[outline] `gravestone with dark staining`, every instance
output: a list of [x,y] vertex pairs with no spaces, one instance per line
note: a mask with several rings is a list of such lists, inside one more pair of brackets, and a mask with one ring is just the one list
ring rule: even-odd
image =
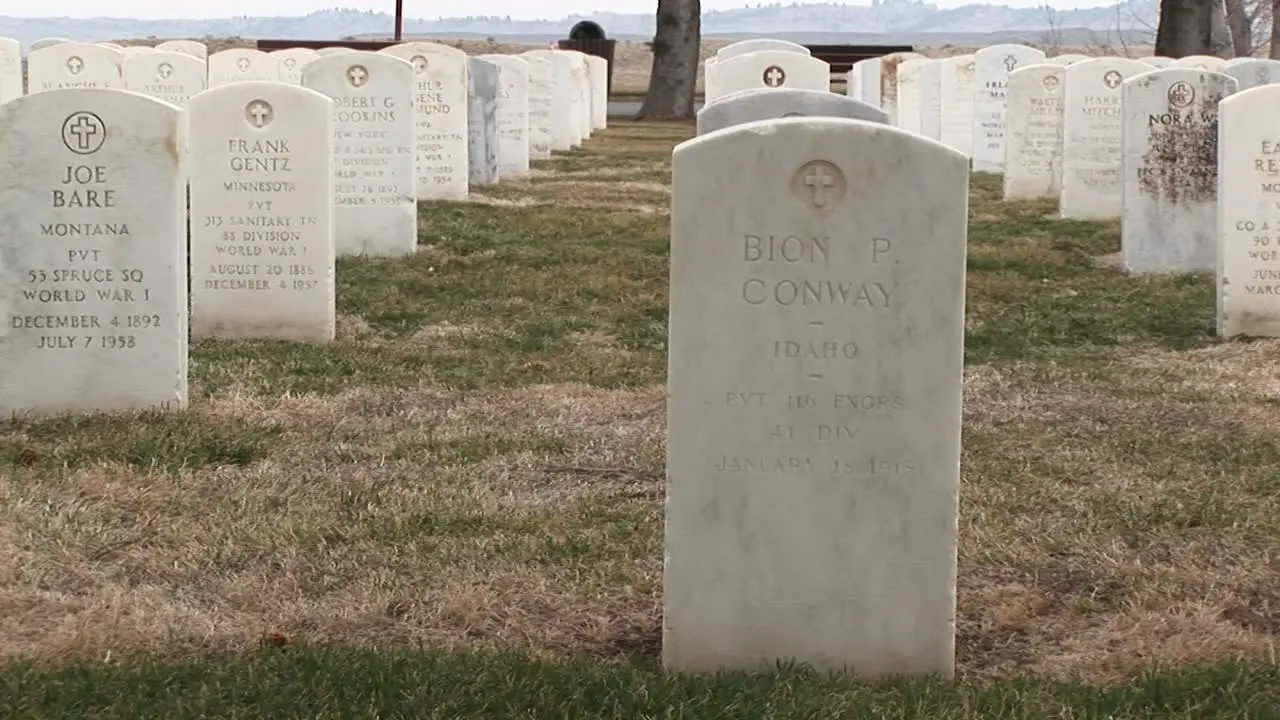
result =
[[752,89],[726,95],[700,109],[697,114],[697,134],[701,135],[727,127],[760,120],[788,117],[836,117],[865,120],[880,123],[887,123],[887,115],[880,109],[849,97],[829,92],[793,89],[765,90]]
[[1214,270],[1217,259],[1218,133],[1218,103],[1235,90],[1235,80],[1225,75],[1192,68],[1171,67],[1131,77],[1123,86],[1122,170],[1123,174],[1122,217],[1122,256],[1125,268],[1134,273],[1192,272]]
[[500,69],[497,65],[484,59],[470,58],[468,62],[468,117],[469,185],[490,185],[499,182],[499,145],[497,111]]
[[176,106],[138,94],[104,88],[42,91],[0,105],[0,247],[0,415],[185,408],[187,401],[187,265],[185,172],[181,142],[181,111]]
[[769,670],[780,660],[806,663],[821,671],[847,669],[863,676],[953,673],[968,168],[967,158],[938,143],[884,124],[840,118],[783,118],[739,125],[682,143],[673,154],[663,663],[674,671]]

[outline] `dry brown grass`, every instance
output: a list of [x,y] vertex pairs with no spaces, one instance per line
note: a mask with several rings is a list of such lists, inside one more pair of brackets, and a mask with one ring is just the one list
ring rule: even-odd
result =
[[[183,421],[89,421],[73,426],[11,423],[0,428],[0,656],[62,661],[147,653],[168,657],[252,647],[267,635],[340,645],[520,648],[541,655],[655,653],[660,635],[664,410],[661,361],[663,331],[650,317],[665,304],[665,267],[639,252],[663,253],[665,180],[667,152],[688,128],[621,124],[583,150],[542,164],[534,178],[492,188],[495,206],[431,207],[429,231],[441,236],[396,266],[346,264],[338,342],[298,366],[285,366],[287,349],[197,343],[195,403]],[[970,350],[1006,360],[970,360],[966,373],[958,641],[960,672],[971,677],[1035,676],[1117,682],[1156,664],[1206,663],[1229,657],[1271,658],[1280,628],[1280,476],[1279,345],[1276,341],[1168,350],[1149,331],[1100,359],[1067,341],[1050,356],[1001,350],[991,328],[1041,311],[1054,327],[1072,311],[1065,294],[1128,297],[1174,292],[1077,259],[1065,241],[1103,246],[1089,226],[1042,219],[1039,234],[1027,234],[1027,216],[1051,211],[1037,203],[999,204],[989,183],[975,181],[970,261],[982,269],[970,271]],[[390,358],[392,352],[429,360],[427,369],[368,364],[359,383],[335,357]],[[305,372],[333,375],[316,390],[293,390]],[[587,326],[549,328],[566,315],[605,319]],[[1115,305],[1111,313],[1149,313],[1149,308]]]

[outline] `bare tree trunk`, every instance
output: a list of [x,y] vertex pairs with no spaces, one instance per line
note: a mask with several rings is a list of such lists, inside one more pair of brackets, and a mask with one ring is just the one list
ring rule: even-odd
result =
[[1271,11],[1271,27],[1269,57],[1273,59],[1280,59],[1280,0],[1273,0]]
[[654,56],[648,92],[636,119],[663,120],[694,118],[694,97],[700,51],[700,0],[658,0],[656,30],[653,46]]
[[1177,58],[1200,54],[1209,55],[1212,51],[1213,3],[1205,0],[1161,0],[1161,8],[1155,48],[1155,55]]
[[1251,18],[1246,11],[1243,0],[1224,0],[1225,20],[1230,33],[1233,57],[1247,57],[1252,55],[1253,49],[1253,39]]

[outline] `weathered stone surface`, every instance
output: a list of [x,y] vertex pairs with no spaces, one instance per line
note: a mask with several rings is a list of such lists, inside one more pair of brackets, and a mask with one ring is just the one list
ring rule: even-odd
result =
[[552,73],[550,61],[544,56],[525,53],[519,56],[527,62],[529,67],[529,146],[531,159],[548,159],[551,155],[552,118],[551,114],[552,92]]
[[880,106],[887,114],[891,124],[897,124],[898,106],[898,69],[901,64],[909,60],[923,58],[920,53],[891,53],[880,58],[880,67],[878,75],[880,87],[879,92]]
[[898,66],[897,126],[911,132],[920,133],[923,110],[922,105],[922,76],[925,66],[934,61],[921,57],[905,61]]
[[953,673],[968,168],[966,158],[938,143],[882,124],[834,118],[787,118],[741,125],[682,143],[674,152],[673,177],[663,658],[672,671],[770,670],[777,660],[797,660],[821,671],[847,668],[864,675]]
[[129,57],[123,64],[124,88],[182,107],[193,96],[205,90],[207,82],[207,68],[205,62],[189,54],[164,51],[157,51]]
[[1045,58],[1042,62],[1043,64],[1058,65],[1063,66],[1072,64],[1084,60],[1090,59],[1090,56],[1079,54],[1064,54]]
[[756,90],[741,91],[724,96],[699,110],[697,117],[697,134],[701,135],[735,125],[762,120],[789,117],[839,117],[886,123],[888,118],[883,111],[860,101],[830,92],[790,89]]
[[1216,269],[1217,238],[1218,138],[1218,103],[1235,90],[1235,80],[1225,75],[1189,68],[1168,68],[1136,75],[1123,84],[1122,170],[1123,174],[1122,219],[1122,257],[1127,271],[1138,273],[1155,273],[1205,271]]
[[190,188],[191,242],[191,332],[193,337],[280,339],[324,342],[335,338],[334,170],[330,146],[333,141],[333,101],[320,93],[290,84],[271,82],[246,82],[224,85],[193,97],[189,103],[191,157],[200,159],[191,167]]
[[975,101],[972,131],[974,135],[973,141],[972,168],[975,172],[1000,173],[1004,171],[1005,151],[1005,119],[1007,108],[1006,86],[1010,72],[1020,67],[1041,62],[1046,58],[1044,52],[1027,46],[1014,44],[1001,44],[984,48],[974,53],[975,71]]
[[511,55],[492,54],[477,56],[499,66],[499,87],[496,112],[499,141],[498,161],[500,178],[527,176],[530,172],[529,59]]
[[208,56],[208,49],[206,45],[197,41],[187,40],[173,40],[160,43],[155,46],[155,49],[160,52],[175,52],[192,56],[207,62]]
[[1061,181],[1063,98],[1065,66],[1045,63],[1018,68],[1008,75],[1008,106],[1006,117],[1006,156],[1003,189],[1005,199],[1057,197]]
[[1280,60],[1248,58],[1240,62],[1228,61],[1223,72],[1237,81],[1237,90],[1243,90],[1264,85],[1280,82]]
[[724,60],[751,53],[763,51],[790,52],[808,56],[812,52],[803,45],[784,40],[768,38],[753,38],[732,43],[720,49],[715,56],[717,60]]
[[548,117],[549,151],[566,151],[571,149],[578,140],[575,129],[573,97],[574,91],[572,71],[573,60],[568,56],[551,50],[533,50],[522,54],[539,58],[547,62],[549,99],[547,107]]
[[1189,68],[1221,73],[1224,70],[1226,63],[1225,59],[1213,56],[1201,55],[1193,55],[1171,60],[1166,67],[1173,68]]
[[938,60],[932,60],[924,65],[920,74],[921,116],[920,135],[941,141],[942,116],[941,93],[942,62]]
[[946,145],[968,156],[972,155],[975,97],[976,64],[971,54],[939,59],[940,87],[941,141]]
[[587,61],[589,65],[592,94],[592,130],[603,129],[607,127],[609,93],[608,92],[608,61],[604,58],[588,54]]
[[302,86],[318,91],[334,101],[333,142],[335,182],[335,244],[337,255],[403,256],[415,252],[417,241],[415,119],[414,99],[415,69],[411,63],[382,52],[357,51],[324,55],[303,67]]
[[138,94],[101,89],[39,91],[0,106],[0,236],[0,315],[4,316],[0,345],[0,415],[183,408],[187,401],[187,263],[185,185],[179,108]]
[[254,49],[241,49],[224,50],[208,56],[208,86],[211,88],[236,82],[257,81],[278,81],[282,79],[280,60],[277,56]]
[[1161,68],[1168,67],[1173,60],[1172,58],[1161,56],[1150,56],[1148,57],[1140,58],[1141,61],[1151,66]]
[[1280,337],[1280,206],[1276,201],[1280,186],[1280,148],[1274,124],[1275,109],[1280,106],[1280,85],[1265,85],[1234,93],[1219,103],[1218,205],[1217,328],[1221,336]]
[[1121,85],[1126,78],[1152,71],[1151,66],[1135,60],[1120,58],[1097,58],[1067,65],[1064,72],[1062,185],[1059,199],[1060,215],[1065,218],[1081,219],[1120,217],[1122,185],[1121,178]]
[[[881,62],[879,58],[874,58],[859,61],[853,65],[850,74],[857,76],[858,80],[847,87],[847,92],[850,96],[877,107],[882,107],[880,93],[880,74]],[[856,89],[859,94],[853,96],[852,92]]]
[[95,44],[65,42],[53,44],[31,52],[28,57],[28,94],[61,89],[123,89],[122,65],[124,60],[122,51]]
[[500,71],[497,65],[480,58],[470,58],[468,62],[468,104],[467,113],[468,123],[469,185],[490,185],[499,182],[499,151],[497,109]]
[[269,53],[278,59],[280,71],[280,81],[296,85],[301,85],[301,76],[303,67],[307,64],[320,56],[316,51],[306,48],[290,48]]
[[443,44],[431,42],[409,42],[385,48],[381,52],[411,63],[414,72],[413,84],[417,185],[417,199],[422,200],[462,200],[468,197],[470,171],[469,164],[467,107],[467,55],[461,51]]

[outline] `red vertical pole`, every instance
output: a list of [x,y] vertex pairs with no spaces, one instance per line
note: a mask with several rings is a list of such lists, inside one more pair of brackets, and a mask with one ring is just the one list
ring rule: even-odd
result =
[[402,40],[403,30],[403,0],[396,0],[395,9],[395,23],[394,40],[398,42]]

